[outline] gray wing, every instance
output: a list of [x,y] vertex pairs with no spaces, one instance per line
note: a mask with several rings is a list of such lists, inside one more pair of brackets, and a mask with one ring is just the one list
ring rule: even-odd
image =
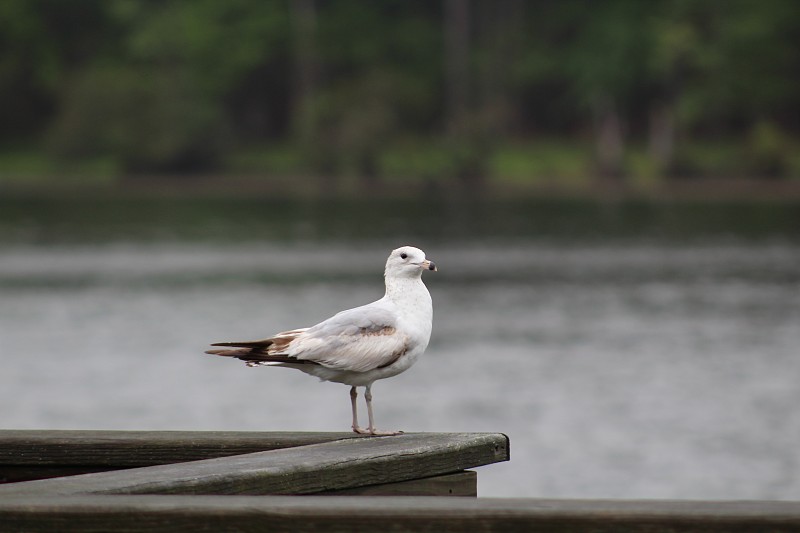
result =
[[374,304],[364,306],[344,311],[310,328],[297,337],[287,348],[287,354],[300,360],[313,361],[327,367],[345,371],[363,372],[391,365],[410,349],[408,334],[398,331],[396,317],[390,310]]

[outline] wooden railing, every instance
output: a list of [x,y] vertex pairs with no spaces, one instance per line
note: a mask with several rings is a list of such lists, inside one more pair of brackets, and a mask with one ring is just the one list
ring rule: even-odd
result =
[[219,495],[313,494],[345,491],[378,494],[443,494],[476,495],[476,475],[463,470],[508,459],[508,439],[502,434],[410,434],[392,437],[361,437],[349,433],[138,432],[109,431],[0,431],[0,478],[10,483],[0,486],[0,495],[214,494]]
[[340,433],[144,432],[97,431],[0,431],[0,512],[0,531],[348,531],[423,531],[672,532],[800,531],[800,502],[595,501],[571,500],[451,498],[439,496],[476,496],[477,474],[464,470],[509,459],[508,439],[502,434],[413,434],[376,438]]

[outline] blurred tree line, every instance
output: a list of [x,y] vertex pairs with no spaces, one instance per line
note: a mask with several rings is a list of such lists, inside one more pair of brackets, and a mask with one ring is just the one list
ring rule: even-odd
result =
[[219,173],[312,176],[323,189],[336,190],[346,178],[370,188],[416,180],[419,184],[458,183],[471,190],[485,186],[488,180],[569,182],[587,177],[614,182],[707,177],[790,178],[800,176],[800,7],[797,0],[186,0],[0,0],[0,144],[0,166],[16,152],[34,152],[55,161],[105,161],[121,175]]

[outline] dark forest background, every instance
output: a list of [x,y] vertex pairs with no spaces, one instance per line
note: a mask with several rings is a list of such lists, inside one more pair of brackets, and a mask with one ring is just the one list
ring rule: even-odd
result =
[[321,192],[450,189],[480,191],[488,187],[512,190],[541,187],[574,190],[605,184],[646,189],[666,183],[713,180],[716,184],[745,179],[766,183],[800,181],[800,2],[793,0],[391,0],[371,1],[349,0],[0,0],[0,182],[16,184],[43,182],[127,183],[158,178],[186,184],[199,179],[232,185],[244,177],[277,189],[307,189]]

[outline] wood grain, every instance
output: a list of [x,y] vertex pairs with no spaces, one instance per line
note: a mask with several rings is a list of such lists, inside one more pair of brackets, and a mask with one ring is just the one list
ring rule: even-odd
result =
[[766,531],[776,533],[800,531],[800,502],[774,502],[632,501],[442,498],[433,497],[227,496],[63,496],[0,497],[0,530],[36,532],[162,531],[317,532],[355,532],[388,531],[506,533],[541,531],[551,533],[737,533]]
[[211,432],[189,431],[108,431],[86,430],[0,430],[0,484],[48,478],[214,458],[354,438],[367,438],[348,432]]
[[122,467],[146,466],[204,459],[329,442],[337,440],[366,438],[350,432],[245,432],[177,431],[96,431],[74,430],[0,430],[0,465],[28,465],[32,466],[55,465],[82,465]]
[[0,496],[15,494],[51,494],[55,495],[98,494],[304,494],[397,482],[451,473],[508,459],[508,438],[501,434],[459,433],[423,433],[377,438],[351,438],[288,448],[195,461],[8,484],[0,486]]
[[442,496],[477,497],[477,473],[473,471],[464,471],[451,474],[447,474],[387,484],[373,485],[318,493],[314,494],[341,496],[345,495],[350,496]]

